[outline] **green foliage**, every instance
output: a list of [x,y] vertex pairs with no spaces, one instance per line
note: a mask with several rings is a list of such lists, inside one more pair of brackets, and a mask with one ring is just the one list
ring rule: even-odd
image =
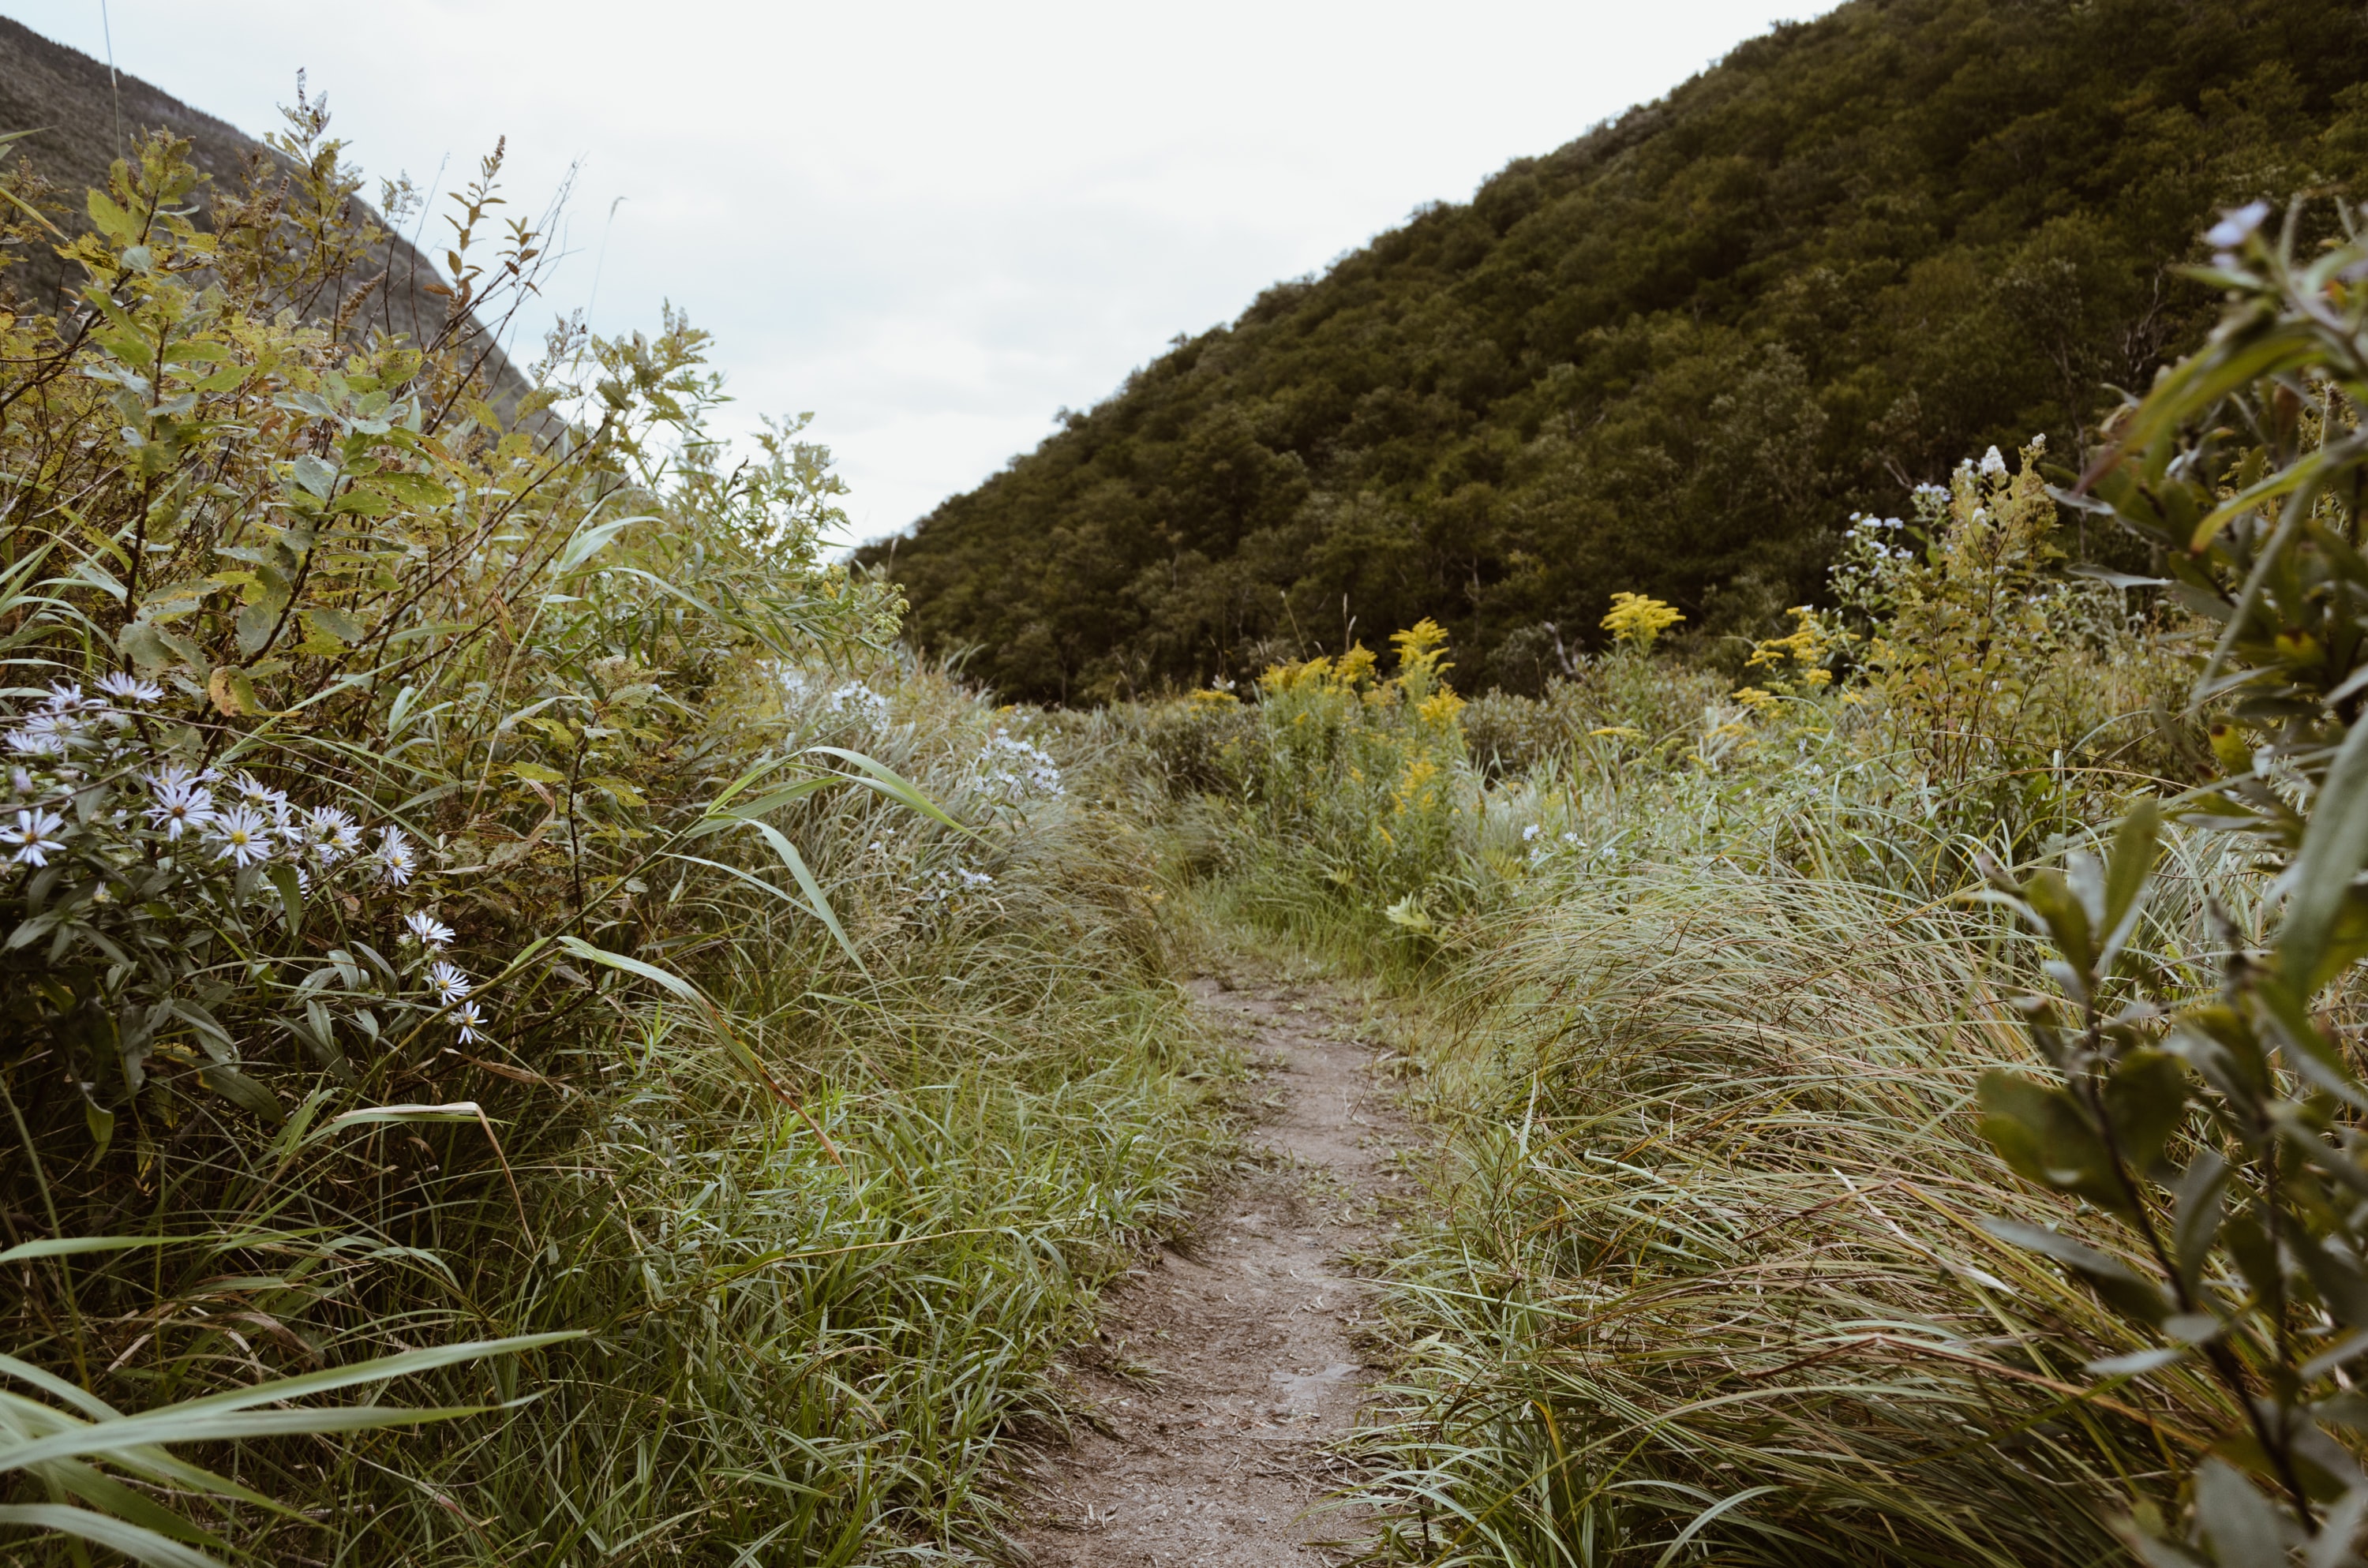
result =
[[[2182,1368],[2124,1397],[2147,1336],[2085,1283],[2021,1241],[2080,1230],[2071,1200],[2119,1201],[2095,1141],[2047,1153],[2075,1112],[2008,1074],[2028,1059],[1983,977],[2035,983],[2047,971],[1997,911],[1955,899],[1982,854],[2029,860],[2085,842],[2117,812],[2132,772],[2192,767],[2144,711],[2194,637],[2190,621],[2059,569],[2059,508],[2029,451],[2018,471],[1995,453],[1923,496],[1913,525],[1861,517],[1837,578],[1838,610],[1794,609],[1791,632],[1757,642],[1726,676],[1626,646],[1581,660],[1538,701],[1496,694],[1459,711],[1469,748],[1452,836],[1425,887],[1419,939],[1395,932],[1417,911],[1367,903],[1307,850],[1388,822],[1389,801],[1340,789],[1342,763],[1296,741],[1324,731],[1282,705],[1314,692],[1273,691],[1232,735],[1249,784],[1211,903],[1400,981],[1437,1027],[1409,1051],[1448,1137],[1431,1193],[1440,1211],[1395,1265],[1394,1312],[1408,1358],[1375,1434],[1383,1561],[1529,1563],[1910,1562],[2089,1562],[2119,1557],[2125,1520],[2177,1517],[2164,1452],[2203,1449],[2240,1415],[2228,1389]],[[2199,887],[2232,858],[2181,841],[2178,898],[2112,938],[2177,986],[2199,975],[2177,952],[2208,927]],[[2168,1147],[2169,1058],[2153,1051],[2100,1087],[2154,1150]],[[1983,1141],[1982,1114],[2037,1129],[1995,1151]],[[2046,883],[2070,909],[2085,873]],[[1259,812],[1274,797],[1311,801],[1294,815]],[[1212,709],[1156,709],[1170,728]]]
[[[1174,1217],[1214,1138],[1175,1071],[1199,1051],[1164,985],[1147,854],[1101,794],[1090,748],[1056,763],[1030,724],[886,652],[899,604],[819,556],[838,489],[825,452],[780,424],[735,459],[706,429],[722,391],[688,322],[610,341],[558,332],[530,394],[499,397],[492,333],[535,280],[541,237],[497,220],[496,158],[456,201],[451,335],[424,343],[372,332],[341,281],[371,240],[315,114],[294,204],[253,188],[191,220],[198,178],[170,138],[149,141],[87,204],[94,228],[63,246],[83,283],[70,312],[0,314],[0,645],[6,811],[0,812],[0,1337],[31,1395],[0,1394],[0,1531],[11,1561],[85,1562],[84,1542],[253,1561],[681,1561],[723,1548],[814,1562],[991,1550],[999,1504],[978,1489],[994,1431],[1042,1400],[1044,1365],[1140,1228]],[[205,1444],[204,1471],[144,1445],[93,1465],[61,1431],[121,1428]],[[386,1407],[244,1407],[396,1379]],[[7,238],[51,244],[30,196]]]
[[1262,675],[1250,790],[1278,840],[1297,843],[1324,865],[1325,880],[1387,911],[1391,919],[1418,932],[1430,928],[1421,903],[1426,886],[1453,862],[1460,817],[1469,809],[1462,733],[1456,718],[1463,702],[1445,683],[1444,631],[1429,620],[1392,637],[1399,653],[1395,675],[1377,680],[1372,655],[1357,647],[1336,663],[1323,658],[1275,666]]
[[[1968,465],[1906,526],[1860,519],[1832,611],[1754,648],[1746,686],[1671,746],[1610,725],[1475,791],[1452,922],[1438,922],[1414,994],[1449,999],[1415,1056],[1449,1136],[1433,1192],[1443,1212],[1396,1263],[1394,1306],[1409,1355],[1381,1430],[1383,1560],[1520,1563],[1917,1562],[2328,1564],[2358,1562],[2368,1506],[2356,1368],[2368,1345],[2359,963],[2368,953],[2368,744],[2357,716],[2368,669],[2359,498],[2368,477],[2368,249],[2358,208],[2297,205],[2274,234],[2262,206],[2232,212],[2208,238],[2227,312],[2206,345],[2109,423],[2084,485],[2048,491],[2033,459]],[[2083,585],[2055,570],[2059,506],[2127,525],[2184,609],[2127,615],[2127,574]],[[1320,933],[1327,905],[1304,896],[1281,919],[1264,891],[1297,864],[1279,841],[1238,858],[1236,911]],[[2110,733],[2161,696],[2165,671],[2182,674],[2184,708],[2117,742]],[[1507,856],[1497,823],[1520,824],[1527,857]],[[1702,689],[1661,666],[1670,695]]]
[[2368,148],[2368,37],[2356,12],[2307,0],[1902,0],[1850,4],[1748,43],[1694,81],[1544,157],[1517,161],[1463,205],[1434,205],[1316,278],[1273,288],[1231,325],[1183,342],[1010,468],[867,556],[906,587],[923,645],[978,650],[971,667],[1010,694],[1073,701],[1155,694],[1349,646],[1357,629],[1438,619],[1463,651],[1467,686],[1535,692],[1588,641],[1614,588],[1671,601],[1701,636],[1760,636],[1786,607],[1816,598],[1844,515],[1898,513],[1902,494],[1992,444],[2010,452],[2038,432],[2077,467],[2090,418],[2206,332],[2210,291],[2168,271],[2212,206],[2358,176]]
[[[91,1542],[162,1568],[219,1568],[218,1560],[200,1548],[229,1551],[226,1542],[92,1464],[94,1460],[149,1483],[286,1513],[285,1506],[170,1454],[173,1444],[373,1430],[486,1414],[479,1408],[423,1409],[367,1405],[358,1408],[289,1407],[289,1401],[419,1373],[493,1355],[529,1351],[574,1336],[560,1333],[416,1351],[303,1377],[277,1379],[126,1416],[83,1390],[13,1358],[0,1357],[0,1374],[50,1395],[51,1403],[11,1392],[0,1393],[0,1473],[23,1471],[74,1504],[0,1505],[0,1522]],[[0,1262],[45,1255],[45,1244],[34,1242],[0,1255]],[[47,1244],[48,1256],[75,1250],[108,1251],[104,1237],[98,1245]]]
[[2056,1259],[2159,1346],[2112,1369],[2143,1381],[2192,1364],[2221,1383],[2234,1413],[2192,1478],[2190,1526],[2139,1545],[2153,1562],[2285,1563],[2291,1544],[2314,1562],[2353,1562],[2368,1494],[2354,1452],[2364,1423],[2346,1369],[2368,1346],[2367,1229],[2359,1119],[2368,1101],[2357,1067],[2347,980],[2368,948],[2368,892],[2355,884],[2368,859],[2368,726],[2358,725],[2355,695],[2368,680],[2360,608],[2368,601],[2359,505],[2368,469],[2359,412],[2368,402],[2368,255],[2355,210],[2338,203],[2345,242],[2312,244],[2300,204],[2271,237],[2260,205],[2230,214],[2210,238],[2221,252],[2208,276],[2229,291],[2230,309],[2207,346],[2116,423],[2116,445],[2089,477],[2100,506],[2143,536],[2221,635],[2200,666],[2193,702],[2222,706],[2253,753],[2252,766],[2169,802],[2171,814],[2241,839],[2275,878],[2283,906],[2259,941],[2228,923],[2181,967],[2220,971],[2212,994],[2166,983],[2161,959],[2129,951],[2155,875],[2163,808],[2144,801],[2123,820],[2111,850],[2013,881],[1994,869],[2000,897],[2049,942],[2051,988],[2020,1001],[2048,1077],[1997,1074],[1984,1082],[1985,1133],[2030,1180],[2078,1195],[2120,1223],[2106,1250],[2056,1233],[1996,1228]]
[[1889,582],[1890,613],[1866,653],[1886,717],[1916,752],[1918,766],[1933,783],[1952,791],[2030,763],[2056,736],[2042,731],[2050,684],[2069,675],[2062,657],[2060,627],[2047,613],[2042,597],[2056,585],[2048,569],[2062,553],[2053,544],[2057,511],[2037,468],[2043,444],[2032,445],[2013,474],[1993,448],[1978,472],[1969,463],[1959,468],[1929,560],[1910,562]]

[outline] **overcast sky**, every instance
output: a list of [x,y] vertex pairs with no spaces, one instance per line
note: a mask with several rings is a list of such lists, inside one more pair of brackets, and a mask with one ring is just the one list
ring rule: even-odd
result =
[[[811,410],[848,483],[856,539],[895,532],[1048,434],[1056,409],[1096,403],[1175,336],[1231,320],[1268,283],[1321,267],[1432,199],[1461,200],[1512,157],[1546,153],[1628,106],[1657,97],[1777,19],[1822,11],[1819,0],[1469,0],[1425,5],[1199,0],[1194,5],[760,3],[752,0],[107,0],[115,65],[255,135],[273,126],[302,67],[365,170],[451,186],[504,133],[516,204],[540,207],[574,163],[581,165],[552,303],[590,309],[596,331],[651,326],[668,298],[712,332],[742,425],[758,414]],[[104,60],[100,0],[0,0],[0,13]]]

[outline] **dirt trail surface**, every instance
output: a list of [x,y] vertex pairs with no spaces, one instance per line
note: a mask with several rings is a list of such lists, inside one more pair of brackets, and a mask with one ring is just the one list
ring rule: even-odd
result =
[[1069,1358],[1073,1396],[1092,1416],[1070,1447],[1045,1451],[1028,1469],[1035,1488],[1020,1539],[1040,1567],[1311,1568],[1340,1562],[1348,1553],[1330,1545],[1363,1533],[1356,1515],[1317,1506],[1353,1480],[1326,1449],[1352,1426],[1372,1375],[1363,1343],[1373,1325],[1370,1286],[1346,1270],[1341,1256],[1387,1240],[1389,1196],[1412,1185],[1394,1176],[1394,1154],[1411,1136],[1372,1075],[1375,1049],[1353,1038],[1337,1000],[1319,988],[1264,979],[1194,982],[1198,1003],[1235,1028],[1263,1074],[1255,1091],[1271,1115],[1251,1135],[1263,1155],[1204,1211],[1190,1248],[1167,1248],[1108,1295],[1100,1342]]

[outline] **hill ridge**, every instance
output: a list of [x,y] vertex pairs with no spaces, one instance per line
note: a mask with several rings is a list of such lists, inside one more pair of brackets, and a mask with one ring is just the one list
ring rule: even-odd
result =
[[[0,16],[0,131],[30,131],[6,155],[24,158],[68,200],[62,219],[71,230],[88,226],[79,197],[85,189],[106,187],[112,161],[133,152],[145,133],[161,128],[188,141],[190,161],[220,189],[239,187],[244,159],[259,155],[285,166],[286,159],[257,139],[138,78]],[[371,324],[425,342],[444,325],[447,305],[430,288],[445,282],[438,267],[359,197],[357,200],[388,233],[370,252],[372,269],[386,278]],[[69,281],[68,268],[46,249],[20,256],[6,276],[20,298],[56,312]],[[528,390],[525,381],[498,346],[487,342],[487,378],[498,405],[510,405]]]
[[915,640],[939,652],[973,647],[970,668],[1015,698],[1089,701],[1224,678],[1433,616],[1452,630],[1467,682],[1532,690],[1588,637],[1612,590],[1640,589],[1680,604],[1698,635],[1751,632],[1814,594],[1850,513],[1903,511],[1906,491],[1987,448],[2044,434],[2069,452],[2109,397],[2200,339],[2214,310],[2209,292],[2171,275],[2216,203],[2358,175],[2368,152],[2368,30],[2358,9],[2311,0],[1854,0],[1746,42],[1691,81],[1381,234],[1316,277],[1267,289],[1233,322],[1185,340],[973,492],[949,499],[905,537],[860,552],[904,585]]

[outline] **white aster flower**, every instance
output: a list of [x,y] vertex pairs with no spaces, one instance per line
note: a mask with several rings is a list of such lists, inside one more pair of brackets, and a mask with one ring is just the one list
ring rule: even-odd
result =
[[457,1044],[468,1044],[484,1039],[483,1031],[491,1025],[475,1002],[463,1002],[452,1014],[458,1027]]
[[409,938],[429,949],[439,950],[449,946],[456,937],[452,928],[439,921],[427,912],[418,911],[405,915],[404,924]]
[[230,859],[234,867],[243,869],[268,860],[271,855],[271,839],[268,823],[261,813],[243,804],[218,814],[211,824],[220,858]]
[[100,692],[118,700],[146,704],[160,700],[164,695],[163,687],[155,682],[117,671],[101,677],[97,684]]
[[362,830],[351,814],[340,808],[325,805],[309,811],[300,830],[325,866],[333,866],[360,850],[363,841]]
[[399,828],[388,827],[381,831],[380,846],[373,858],[382,880],[393,886],[407,885],[416,871],[416,852]]
[[257,812],[277,817],[283,814],[288,804],[285,792],[268,786],[250,772],[242,772],[234,782],[233,787],[243,803]]
[[185,830],[205,827],[213,821],[213,796],[210,790],[181,767],[170,767],[149,777],[152,800],[145,812],[154,825],[161,827],[169,840],[178,840]]
[[2220,222],[2203,234],[2204,241],[2217,251],[2232,251],[2253,234],[2270,214],[2269,203],[2258,200],[2237,209],[2223,209]]
[[64,849],[64,845],[57,835],[64,824],[61,815],[54,812],[35,808],[17,811],[14,826],[0,827],[0,846],[8,849],[14,863],[20,866],[45,867],[48,854]]
[[1525,843],[1534,840],[1542,831],[1541,824],[1533,823],[1524,826],[1521,836]]
[[77,712],[87,706],[95,706],[78,685],[63,681],[51,683],[46,707],[54,713],[67,714]]
[[472,983],[466,973],[450,962],[439,960],[431,966],[427,978],[429,985],[437,992],[438,1003],[448,1008],[461,1003],[472,990]]
[[28,716],[19,727],[7,733],[6,743],[12,751],[28,756],[63,756],[66,752],[68,740],[76,731],[71,722],[62,723],[60,714],[40,710]]

